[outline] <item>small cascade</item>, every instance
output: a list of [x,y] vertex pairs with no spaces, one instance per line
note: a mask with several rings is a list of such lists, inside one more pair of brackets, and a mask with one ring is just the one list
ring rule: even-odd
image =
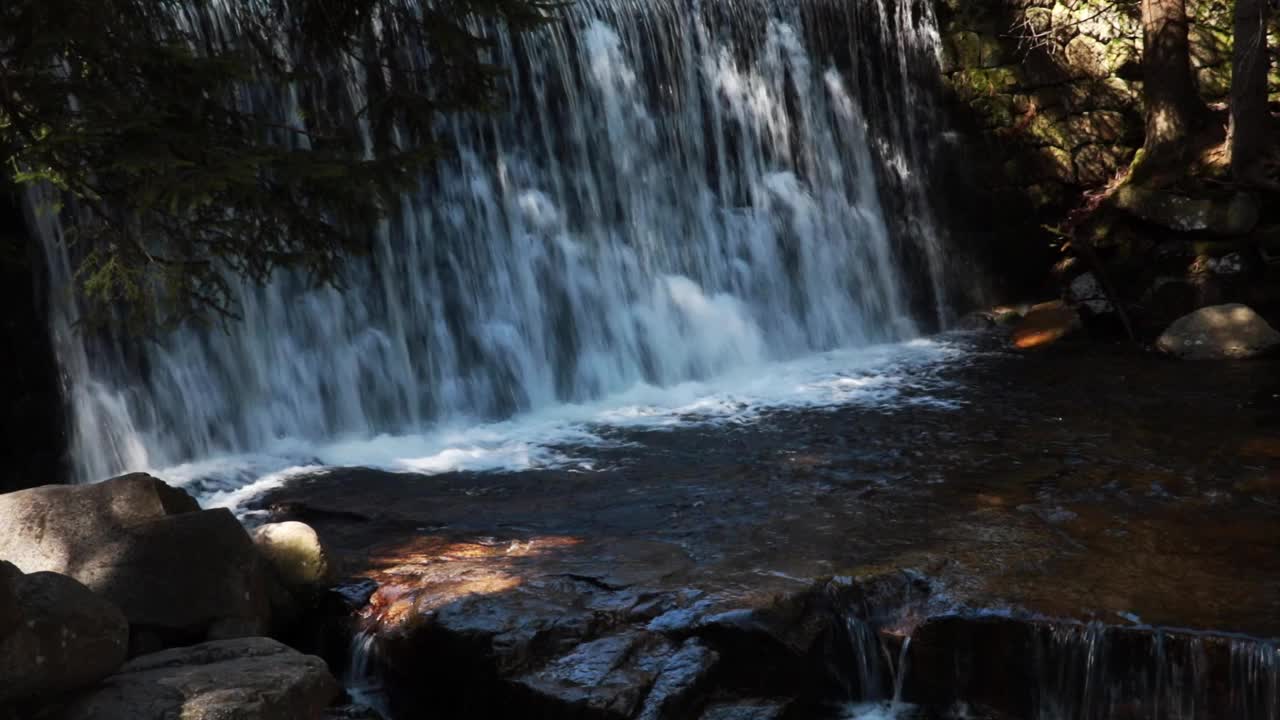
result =
[[845,619],[847,635],[853,654],[854,661],[853,666],[856,688],[851,689],[852,700],[872,701],[885,699],[885,688],[889,686],[885,678],[885,667],[892,669],[892,665],[886,662],[887,652],[879,634],[868,622],[849,614]]
[[903,690],[909,668],[909,655],[911,643],[911,637],[907,635],[904,639],[898,655],[898,661],[894,671],[894,690],[892,698],[892,703],[895,707],[903,702]]
[[880,632],[873,624],[850,613],[845,618],[845,625],[853,657],[854,678],[857,688],[850,688],[851,703],[844,707],[841,716],[846,720],[892,720],[911,716],[916,709],[902,701],[908,669],[911,639],[909,635],[903,637],[895,657],[891,647],[891,638]]
[[844,667],[850,697],[840,716],[860,720],[925,717],[996,717],[1020,720],[1280,720],[1280,647],[1273,641],[1172,629],[1125,626],[987,615],[940,615],[904,631],[901,644],[855,612],[843,618],[854,661]]
[[1108,678],[1105,628],[1099,622],[1083,625],[1068,624],[1052,627],[1047,633],[1048,637],[1036,647],[1036,661],[1039,681],[1036,720],[1056,720],[1060,718],[1089,718],[1105,704],[1103,696],[1108,688]]
[[359,630],[351,640],[348,663],[341,679],[343,685],[352,702],[357,705],[371,709],[384,720],[392,717],[382,680],[377,671],[376,660],[376,636],[371,630]]
[[1273,643],[1262,643],[1244,640],[1233,640],[1230,646],[1230,670],[1231,716],[1243,720],[1258,720],[1280,718],[1280,647]]

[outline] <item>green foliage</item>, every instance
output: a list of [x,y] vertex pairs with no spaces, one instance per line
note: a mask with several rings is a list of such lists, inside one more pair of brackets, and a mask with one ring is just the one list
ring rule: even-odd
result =
[[[491,110],[499,103],[502,74],[482,29],[502,23],[519,30],[541,23],[557,5],[540,0],[7,0],[0,9],[0,159],[16,183],[50,183],[69,196],[82,291],[98,307],[130,305],[150,322],[170,323],[210,312],[231,316],[237,311],[228,277],[241,275],[262,283],[281,267],[299,269],[316,283],[338,282],[342,257],[365,250],[370,231],[443,148],[432,132],[441,113]],[[211,26],[213,4],[228,6],[233,29]],[[348,93],[347,79],[364,76],[364,92]],[[276,101],[246,104],[247,93]]]

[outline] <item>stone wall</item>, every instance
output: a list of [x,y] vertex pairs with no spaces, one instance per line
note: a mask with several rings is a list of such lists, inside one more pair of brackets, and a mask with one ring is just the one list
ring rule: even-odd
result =
[[[1141,85],[1141,31],[1137,2],[1100,0],[939,0],[946,80],[961,130],[980,144],[984,170],[996,207],[1028,207],[1049,220],[1078,201],[1080,191],[1104,185],[1131,161],[1142,140]],[[1201,92],[1209,102],[1224,100],[1230,87],[1231,0],[1190,0],[1192,55]],[[1280,101],[1280,72],[1272,65],[1273,98]],[[1271,48],[1280,46],[1280,37],[1273,35]]]

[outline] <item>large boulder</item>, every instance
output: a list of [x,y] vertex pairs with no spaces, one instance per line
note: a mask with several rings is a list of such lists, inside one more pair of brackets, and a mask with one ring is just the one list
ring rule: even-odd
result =
[[1157,340],[1157,347],[1164,352],[1185,359],[1240,359],[1256,356],[1280,345],[1280,334],[1252,309],[1242,304],[1227,304],[1202,308],[1174,321]]
[[303,589],[324,584],[332,577],[330,555],[315,530],[305,523],[292,521],[262,525],[254,531],[253,539],[260,553],[275,570],[277,574],[291,589]]
[[133,660],[91,692],[75,700],[55,716],[58,720],[306,720],[320,719],[340,689],[321,658],[304,655],[270,639],[257,637],[218,641],[141,656]]
[[58,694],[90,685],[114,672],[125,661],[128,647],[128,624],[120,610],[72,578],[47,572],[24,575],[13,564],[0,562],[0,705],[18,700]]
[[1124,185],[1109,198],[1113,207],[1146,221],[1179,232],[1203,231],[1224,236],[1245,235],[1257,225],[1260,215],[1257,201],[1252,196],[1242,193],[1217,196],[1188,196],[1132,185]]
[[126,615],[142,651],[207,639],[263,634],[269,619],[268,588],[270,580],[251,539],[234,516],[227,510],[202,511],[189,495],[147,475],[134,474],[91,485],[41,487],[0,496],[0,556],[25,572],[49,571],[69,575],[117,605]]

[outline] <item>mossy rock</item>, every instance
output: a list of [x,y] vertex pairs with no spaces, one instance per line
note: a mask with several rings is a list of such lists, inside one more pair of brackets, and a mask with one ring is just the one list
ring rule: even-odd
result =
[[1026,186],[1023,195],[1035,210],[1041,210],[1066,207],[1073,194],[1068,185],[1058,182],[1041,182]]
[[1231,84],[1231,68],[1229,64],[1212,67],[1202,67],[1196,73],[1198,86],[1202,96],[1213,99],[1223,98],[1229,95]]
[[1119,169],[1128,164],[1134,149],[1121,146],[1102,144],[1089,144],[1080,148],[1073,157],[1076,176],[1079,183],[1091,187],[1097,187],[1105,185],[1115,177]]
[[1076,25],[1080,33],[1108,44],[1117,44],[1134,45],[1134,39],[1141,36],[1141,27],[1136,13],[1125,12],[1125,6],[1112,3],[1102,0],[1088,0],[1074,7],[1071,19]]
[[1028,30],[1032,31],[1038,35],[1048,32],[1053,26],[1053,10],[1047,7],[1033,7],[1027,9],[1023,15]]
[[1198,68],[1213,67],[1231,64],[1233,41],[1230,26],[1220,26],[1203,22],[1192,23],[1188,33],[1191,49],[1191,59],[1193,67]]
[[952,74],[949,79],[952,89],[960,100],[967,102],[980,97],[1010,93],[1018,87],[1019,78],[1016,67],[1008,66],[1004,67],[966,69]]
[[1018,153],[1004,164],[1004,173],[1007,181],[1015,185],[1032,185],[1049,181],[1073,185],[1076,181],[1075,171],[1070,152],[1063,149],[1050,146],[1026,148]]
[[1110,55],[1110,49],[1108,45],[1093,38],[1085,35],[1078,35],[1067,44],[1065,51],[1067,62],[1074,73],[1083,76],[1100,79],[1112,76],[1113,68],[1119,65],[1113,65],[1114,60]]
[[1016,122],[1020,113],[1017,110],[1015,97],[1007,94],[997,94],[974,98],[968,103],[970,107],[978,117],[982,127],[990,129],[999,129],[1012,127]]
[[1116,77],[1109,77],[1101,79],[1080,79],[1052,89],[1056,99],[1065,112],[1073,114],[1101,110],[1110,110],[1131,111],[1140,100],[1139,89],[1135,84]]
[[1037,112],[1021,127],[1020,138],[1029,144],[1037,146],[1046,146],[1065,150],[1069,150],[1074,146],[1068,130],[1068,126],[1058,118],[1046,112]]
[[943,39],[943,70],[949,72],[960,70],[981,68],[981,37],[975,32],[967,29],[948,33]]
[[1131,134],[1129,124],[1124,113],[1113,110],[1101,110],[1072,115],[1064,121],[1064,131],[1070,143],[1070,147],[1075,148],[1088,144],[1112,144],[1119,143]]

